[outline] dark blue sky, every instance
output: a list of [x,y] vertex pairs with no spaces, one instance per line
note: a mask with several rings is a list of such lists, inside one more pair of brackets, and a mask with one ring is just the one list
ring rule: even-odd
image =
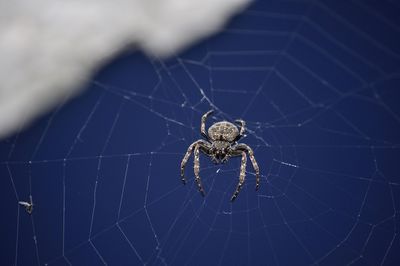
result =
[[[142,265],[399,265],[400,155],[400,4],[393,1],[265,1],[259,0],[230,22],[223,32],[170,59],[162,61],[136,53],[124,53],[99,71],[88,83],[86,92],[48,114],[26,130],[0,142],[0,198],[2,205],[0,261],[2,265]],[[206,191],[204,199],[198,192],[194,180],[192,156],[186,168],[189,184],[182,186],[179,175],[181,159],[191,143],[200,138],[200,116],[210,109],[215,109],[215,115],[209,119],[207,126],[219,120],[245,119],[249,128],[242,141],[254,149],[262,177],[260,191],[254,192],[255,176],[249,161],[245,185],[233,205],[229,200],[238,181],[240,160],[234,157],[226,165],[213,165],[207,156],[201,155],[201,175]],[[18,203],[19,199],[28,201],[31,194],[36,205],[30,217]]]

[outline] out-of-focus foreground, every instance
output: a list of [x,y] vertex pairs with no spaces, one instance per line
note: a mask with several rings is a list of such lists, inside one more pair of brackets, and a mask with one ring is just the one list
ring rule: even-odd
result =
[[164,57],[174,53],[191,43],[218,30],[229,17],[247,4],[250,0],[204,0],[200,1],[188,0],[184,1],[176,0],[117,0],[112,2],[103,0],[65,1],[42,0],[31,2],[17,0],[0,3],[0,139],[29,124],[29,122],[43,112],[76,94],[90,75],[107,61],[127,47],[138,48],[151,55]]

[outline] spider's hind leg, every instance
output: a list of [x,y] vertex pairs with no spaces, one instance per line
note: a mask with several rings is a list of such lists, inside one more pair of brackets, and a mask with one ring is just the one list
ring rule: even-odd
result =
[[246,129],[246,123],[245,121],[241,119],[237,119],[236,121],[235,119],[235,123],[237,123],[240,127],[239,131],[239,135],[237,136],[236,141],[240,139],[240,138],[244,136],[244,133]]
[[209,111],[202,116],[201,121],[201,133],[204,137],[208,139],[208,136],[206,132],[205,125],[206,120],[210,114],[211,115],[214,111],[215,110],[211,110]]

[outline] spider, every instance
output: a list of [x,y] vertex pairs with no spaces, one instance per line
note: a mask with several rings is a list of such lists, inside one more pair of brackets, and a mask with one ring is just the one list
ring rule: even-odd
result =
[[245,181],[246,167],[247,158],[246,153],[247,151],[256,174],[256,191],[258,191],[260,179],[259,168],[255,158],[253,150],[247,145],[242,143],[236,143],[244,135],[245,129],[245,121],[239,119],[234,121],[240,126],[240,129],[235,125],[227,121],[221,121],[214,124],[208,129],[208,134],[206,133],[205,124],[207,117],[213,113],[213,109],[202,115],[201,122],[201,135],[206,138],[206,140],[200,139],[192,143],[189,147],[181,163],[181,177],[183,184],[186,184],[186,179],[184,173],[184,169],[189,158],[194,149],[194,169],[195,179],[199,191],[203,197],[205,194],[199,174],[200,170],[199,159],[199,153],[200,151],[210,157],[215,164],[224,163],[231,157],[242,156],[241,161],[239,180],[237,187],[231,198],[232,203],[236,199]]

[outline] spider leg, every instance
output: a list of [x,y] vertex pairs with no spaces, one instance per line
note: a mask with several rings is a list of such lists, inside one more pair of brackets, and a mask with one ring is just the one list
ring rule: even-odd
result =
[[246,129],[246,125],[245,121],[241,119],[238,119],[234,121],[236,122],[236,123],[240,125],[239,135],[237,137],[235,141],[239,140],[242,136],[243,138],[244,133]]
[[185,155],[181,162],[181,179],[183,184],[185,185],[186,183],[186,179],[184,174],[184,170],[187,162],[192,152],[194,147],[198,142],[199,141],[196,141],[189,146]]
[[210,148],[210,144],[205,141],[200,139],[194,142],[189,146],[185,155],[181,162],[181,179],[184,185],[185,183],[186,185],[186,179],[184,174],[184,170],[188,160],[194,148],[197,146],[204,152],[205,152],[207,155]]
[[246,127],[246,123],[245,121],[241,119],[239,119],[235,120],[236,123],[240,125],[240,133],[238,134],[243,135],[244,133],[246,128],[244,127]]
[[231,202],[233,202],[235,200],[239,193],[243,185],[245,180],[246,168],[247,157],[245,151],[242,151],[242,155],[240,171],[239,182],[237,186],[236,190],[232,196],[231,198]]
[[194,168],[195,180],[197,184],[199,192],[200,192],[202,196],[205,196],[205,193],[201,183],[201,179],[199,175],[200,169],[199,156],[199,152],[200,144],[198,144],[195,146],[194,153]]
[[260,178],[259,167],[256,161],[253,150],[247,145],[242,143],[238,144],[234,147],[234,150],[239,151],[244,151],[248,152],[251,162],[256,174],[256,188],[255,186],[256,191],[258,190],[260,182]]
[[208,116],[212,114],[214,111],[215,110],[211,110],[209,111],[202,116],[201,121],[201,133],[204,137],[208,139],[208,136],[206,132],[205,125],[206,120]]

